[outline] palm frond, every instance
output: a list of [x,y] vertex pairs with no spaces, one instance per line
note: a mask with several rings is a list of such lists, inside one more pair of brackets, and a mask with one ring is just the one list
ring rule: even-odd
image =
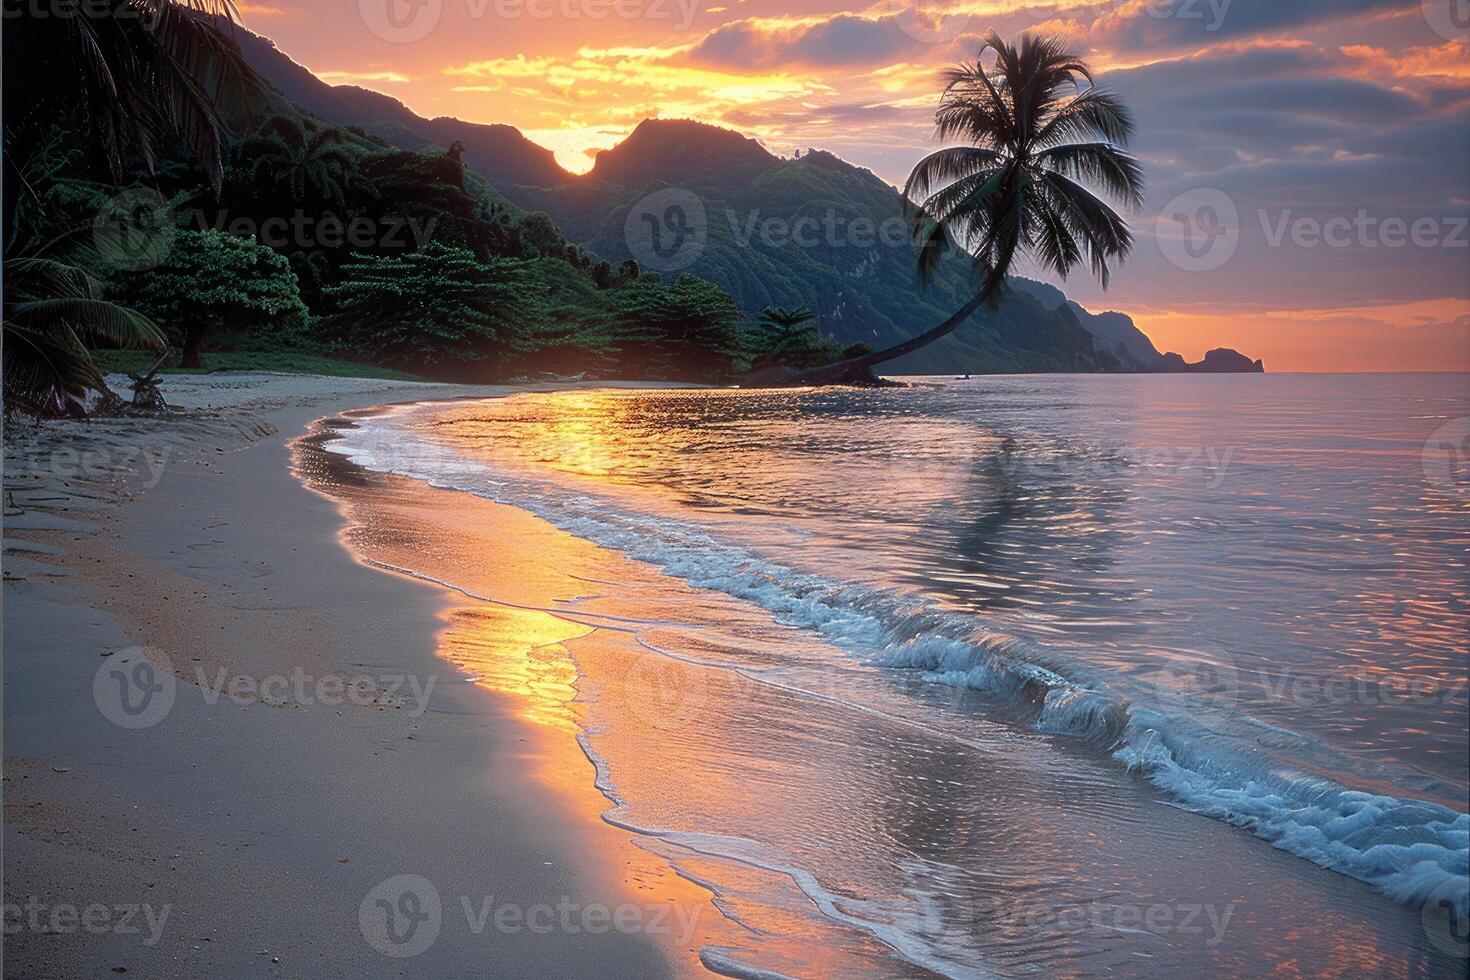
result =
[[1136,158],[1108,143],[1089,143],[1085,144],[1067,144],[1049,148],[1037,154],[1036,159],[1043,168],[1053,170],[1065,176],[1097,185],[1104,193],[1124,201],[1132,208],[1142,208],[1145,188],[1142,166]]

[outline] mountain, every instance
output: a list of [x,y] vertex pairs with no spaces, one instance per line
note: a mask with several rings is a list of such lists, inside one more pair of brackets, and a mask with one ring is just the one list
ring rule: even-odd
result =
[[[812,307],[822,331],[844,345],[890,346],[944,319],[971,296],[974,284],[968,261],[952,255],[926,287],[919,286],[899,192],[876,175],[817,149],[787,160],[773,155],[757,142],[726,129],[686,120],[645,120],[622,143],[598,154],[590,174],[576,177],[559,167],[552,154],[509,126],[420,117],[395,99],[357,86],[326,84],[263,38],[239,27],[233,33],[247,61],[289,101],[330,124],[356,126],[388,143],[408,150],[462,143],[464,161],[506,200],[526,210],[547,212],[565,236],[616,264],[633,255],[651,269],[647,238],[665,233],[695,239],[674,264],[656,269],[669,277],[686,271],[723,287],[752,315],[768,305]],[[1124,313],[1091,314],[1053,287],[1018,278],[994,308],[977,312],[969,324],[939,342],[889,365],[894,373],[1112,372],[1226,370],[1249,360],[1237,354],[1190,366],[1176,355],[1162,355]],[[652,215],[644,201],[662,191],[659,201],[695,203]],[[658,220],[689,221],[702,210],[698,231],[687,224],[658,229]]]
[[598,153],[588,181],[616,184],[626,188],[639,188],[658,180],[672,184],[699,183],[721,179],[741,170],[766,168],[775,158],[756,141],[729,130],[696,123],[644,119],[621,144]]
[[1172,373],[1264,373],[1263,361],[1259,359],[1253,360],[1232,349],[1226,348],[1217,348],[1207,352],[1202,361],[1194,363],[1186,363],[1180,354],[1174,353],[1164,354],[1165,364],[1160,371]]
[[1088,332],[1096,338],[1102,348],[1115,355],[1124,364],[1138,371],[1159,371],[1163,364],[1163,357],[1146,334],[1136,326],[1129,316],[1118,312],[1092,313],[1067,298],[1061,290],[1049,284],[1019,277],[1012,277],[1011,286],[1037,299],[1048,310],[1068,310]]
[[1264,373],[1262,360],[1252,360],[1232,349],[1220,348],[1209,351],[1201,362],[1189,363],[1179,354],[1172,352],[1160,354],[1153,343],[1128,315],[1117,312],[1092,313],[1070,300],[1057,288],[1049,284],[1013,276],[1010,285],[1033,296],[1048,309],[1070,311],[1084,328],[1095,337],[1102,348],[1115,356],[1126,368],[1142,372],[1167,373]]
[[[646,233],[644,202],[659,192],[704,214],[691,262],[663,272],[686,271],[721,285],[749,312],[771,305],[812,307],[824,332],[845,345],[862,342],[876,348],[895,343],[944,318],[967,299],[973,286],[967,260],[950,259],[926,289],[918,284],[899,192],[872,173],[818,149],[784,160],[737,133],[689,120],[651,120],[641,123],[623,143],[599,155],[589,176],[554,187],[500,187],[498,192],[525,209],[546,211],[568,237],[615,261],[631,253],[648,265]],[[895,373],[1118,371],[1133,369],[1102,348],[1072,313],[1051,311],[1018,289],[949,338],[893,364]]]
[[292,103],[325,122],[342,126],[354,125],[396,147],[417,151],[432,147],[447,148],[457,140],[464,145],[463,161],[494,186],[560,184],[574,178],[556,163],[553,153],[525,138],[517,129],[509,125],[468,123],[451,117],[423,118],[392,97],[353,85],[329,85],[278,49],[272,41],[238,26],[227,29],[251,67]]

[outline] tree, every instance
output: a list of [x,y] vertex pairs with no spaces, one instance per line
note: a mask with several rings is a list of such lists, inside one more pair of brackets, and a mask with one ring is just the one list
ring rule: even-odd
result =
[[639,376],[707,380],[726,377],[743,351],[739,329],[742,313],[731,297],[717,286],[686,273],[669,285],[647,277],[608,293],[613,299],[613,319],[621,369]]
[[[6,19],[4,51],[7,79],[31,79],[37,84],[7,85],[5,155],[20,166],[44,143],[43,134],[60,120],[73,131],[93,134],[96,157],[119,178],[130,159],[137,158],[149,169],[171,145],[183,145],[203,166],[216,191],[222,179],[222,151],[226,130],[221,104],[244,103],[259,90],[259,82],[232,41],[215,25],[234,26],[232,0],[118,0],[99,9],[52,10]],[[7,190],[6,210],[9,214],[15,200]],[[5,174],[7,186],[16,174]]]
[[525,214],[519,221],[517,227],[525,250],[524,257],[529,258],[548,256],[565,256],[568,244],[548,214],[539,211]]
[[605,260],[601,260],[591,267],[589,274],[599,289],[606,289],[611,288],[617,284],[617,279],[610,263]]
[[393,255],[357,255],[343,267],[343,281],[324,291],[334,310],[324,324],[329,332],[366,358],[409,367],[433,366],[448,361],[476,361],[502,358],[523,348],[523,338],[539,316],[524,287],[523,263],[497,258],[481,262],[471,251],[431,241],[422,251]]
[[[926,332],[890,348],[799,374],[782,372],[753,380],[822,383],[871,380],[871,368],[922,348],[953,332],[981,307],[996,300],[1017,256],[1024,256],[1063,279],[1084,261],[1105,288],[1113,261],[1120,261],[1132,250],[1133,238],[1123,218],[1085,184],[1134,208],[1142,204],[1143,174],[1137,159],[1123,150],[1134,130],[1130,112],[1116,97],[1096,86],[1089,68],[1057,38],[1024,34],[1014,46],[991,31],[973,62],[945,72],[946,85],[935,118],[940,139],[963,138],[969,145],[944,148],[918,162],[907,181],[904,196],[913,221],[921,280],[928,281],[950,248],[969,255],[979,280],[978,291],[953,316]],[[986,51],[994,51],[994,63],[985,65]]]
[[816,367],[833,361],[841,349],[834,341],[823,337],[817,328],[813,311],[805,306],[795,309],[767,306],[758,317],[754,328],[747,340],[747,349],[753,370],[779,366],[801,369]]
[[265,122],[257,133],[241,144],[241,153],[250,163],[252,178],[258,186],[283,186],[291,201],[298,203],[318,202],[339,210],[345,208],[348,190],[364,190],[371,195],[373,186],[358,174],[355,154],[348,148],[346,131],[334,128],[319,130],[314,126],[286,116],[275,116]]
[[202,340],[213,331],[250,329],[268,325],[285,330],[301,326],[308,313],[300,297],[298,280],[286,258],[254,240],[211,229],[204,231],[178,231],[167,256],[156,268],[118,273],[115,288],[122,298],[157,321],[182,348],[181,368],[201,368]]

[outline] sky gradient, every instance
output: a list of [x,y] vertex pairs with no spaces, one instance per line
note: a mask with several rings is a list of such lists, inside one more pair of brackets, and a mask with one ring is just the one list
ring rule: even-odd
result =
[[1080,273],[1061,286],[1088,308],[1127,311],[1160,346],[1196,359],[1210,346],[1233,346],[1279,370],[1470,370],[1470,0],[918,0],[815,0],[799,5],[762,0],[250,0],[239,5],[243,21],[328,82],[360,84],[396,97],[421,114],[515,125],[578,173],[646,117],[692,118],[741,130],[780,155],[820,146],[900,186],[913,163],[931,149],[938,70],[975,55],[981,33],[1039,30],[1064,34],[1135,111],[1149,188],[1146,206],[1132,218],[1139,244],[1106,293]]

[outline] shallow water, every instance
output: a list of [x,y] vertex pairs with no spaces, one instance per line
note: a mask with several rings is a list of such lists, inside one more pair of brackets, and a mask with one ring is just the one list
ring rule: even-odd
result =
[[718,968],[803,971],[800,950],[824,949],[826,962],[907,973],[1168,972],[1189,968],[1317,973],[1374,965],[1395,975],[1461,973],[1467,884],[1466,572],[1470,484],[1458,455],[1470,394],[1465,376],[1266,376],[1236,377],[1034,377],[922,382],[908,389],[789,392],[597,391],[414,407],[364,421],[333,446],[360,463],[515,505],[607,550],[575,571],[588,591],[555,611],[596,630],[570,642],[589,719],[582,737],[621,821],[721,896],[723,911],[751,926],[749,943],[705,955]]

